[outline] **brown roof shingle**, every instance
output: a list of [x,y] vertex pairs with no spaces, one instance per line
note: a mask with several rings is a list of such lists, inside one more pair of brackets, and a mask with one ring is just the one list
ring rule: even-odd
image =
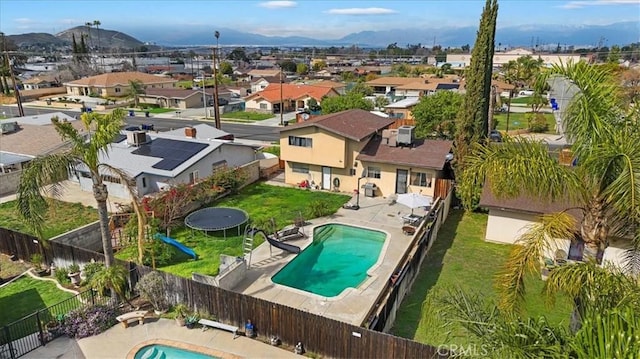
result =
[[442,140],[414,140],[413,146],[409,147],[393,147],[383,143],[381,138],[374,138],[366,145],[357,157],[358,160],[377,163],[382,163],[395,164],[442,170],[447,160],[446,158],[452,148],[453,142]]
[[385,128],[396,121],[393,119],[385,118],[360,109],[352,109],[326,115],[319,116],[298,124],[281,129],[281,133],[300,128],[309,127],[314,126],[356,141],[360,141],[376,132]]
[[505,198],[497,196],[492,192],[490,184],[486,183],[483,188],[479,205],[481,207],[502,209],[537,214],[545,214],[563,211],[576,206],[571,204],[567,199],[559,199],[551,201],[544,200],[540,198],[535,198],[527,195],[523,195],[513,198]]

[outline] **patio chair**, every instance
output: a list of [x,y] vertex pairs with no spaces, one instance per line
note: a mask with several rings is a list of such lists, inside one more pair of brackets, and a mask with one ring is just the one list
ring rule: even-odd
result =
[[294,239],[306,237],[306,235],[301,231],[301,227],[294,226],[294,227],[282,230],[275,233],[274,232],[274,236],[277,240],[281,242]]

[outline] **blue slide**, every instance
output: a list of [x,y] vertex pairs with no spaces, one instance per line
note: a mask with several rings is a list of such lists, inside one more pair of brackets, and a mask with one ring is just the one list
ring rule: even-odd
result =
[[156,233],[155,238],[160,240],[168,244],[172,245],[184,253],[194,258],[194,260],[197,260],[197,255],[193,249],[188,247],[172,238],[165,236],[164,235],[160,233]]

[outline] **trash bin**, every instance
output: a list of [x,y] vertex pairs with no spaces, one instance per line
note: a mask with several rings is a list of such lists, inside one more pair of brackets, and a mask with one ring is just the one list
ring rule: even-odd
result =
[[376,185],[375,183],[366,183],[364,186],[365,192],[365,196],[368,197],[375,197]]
[[150,112],[149,111],[145,111],[145,117],[150,117]]
[[129,110],[129,116],[131,117],[135,116],[134,111],[135,110]]

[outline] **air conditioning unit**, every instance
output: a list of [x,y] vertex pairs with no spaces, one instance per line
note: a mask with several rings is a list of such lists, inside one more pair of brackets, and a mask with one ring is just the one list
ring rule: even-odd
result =
[[413,144],[414,140],[414,132],[415,126],[400,126],[398,129],[397,141],[398,145],[403,146],[410,146]]
[[3,134],[5,134],[13,132],[17,130],[18,128],[18,126],[17,122],[13,121],[15,122],[6,122],[0,123],[0,132]]
[[139,146],[146,143],[147,141],[146,136],[147,136],[145,131],[129,131],[131,132],[127,132],[127,143],[130,145],[135,146]]

